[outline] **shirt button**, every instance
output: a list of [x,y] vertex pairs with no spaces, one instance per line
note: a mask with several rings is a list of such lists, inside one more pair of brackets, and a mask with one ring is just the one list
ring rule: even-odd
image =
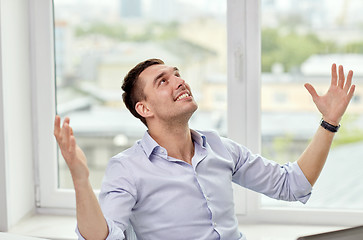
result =
[[216,227],[218,225],[214,222],[213,221],[213,226]]

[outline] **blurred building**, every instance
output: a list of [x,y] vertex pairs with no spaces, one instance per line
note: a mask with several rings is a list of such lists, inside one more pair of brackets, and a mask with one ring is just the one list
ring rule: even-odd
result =
[[59,85],[65,84],[64,76],[68,75],[72,72],[73,68],[72,57],[74,37],[73,31],[71,27],[68,22],[64,21],[55,21],[54,26],[55,51],[56,74],[57,80]]
[[120,9],[120,14],[121,18],[138,18],[142,17],[142,0],[121,0]]

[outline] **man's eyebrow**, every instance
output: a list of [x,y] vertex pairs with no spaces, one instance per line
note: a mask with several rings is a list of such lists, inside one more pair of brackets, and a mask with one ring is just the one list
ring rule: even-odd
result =
[[166,73],[164,70],[163,72],[162,72],[154,78],[153,83],[153,85],[155,85],[158,79],[163,77]]
[[[162,72],[155,77],[153,81],[153,85],[155,85],[158,79],[164,77],[162,76],[166,75],[166,73],[168,72],[164,71]],[[179,72],[179,69],[177,67],[173,67],[173,71]]]

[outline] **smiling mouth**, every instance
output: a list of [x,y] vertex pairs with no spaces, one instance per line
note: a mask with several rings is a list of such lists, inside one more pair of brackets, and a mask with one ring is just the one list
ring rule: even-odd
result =
[[176,101],[177,101],[181,100],[190,96],[189,93],[185,93],[183,94],[178,97],[177,97]]

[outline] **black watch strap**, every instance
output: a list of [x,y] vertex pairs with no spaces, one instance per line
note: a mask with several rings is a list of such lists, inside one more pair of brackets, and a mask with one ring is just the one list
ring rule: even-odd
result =
[[338,126],[335,126],[327,122],[322,119],[321,118],[321,122],[320,125],[325,129],[329,131],[334,133],[338,131],[340,127],[340,123]]

